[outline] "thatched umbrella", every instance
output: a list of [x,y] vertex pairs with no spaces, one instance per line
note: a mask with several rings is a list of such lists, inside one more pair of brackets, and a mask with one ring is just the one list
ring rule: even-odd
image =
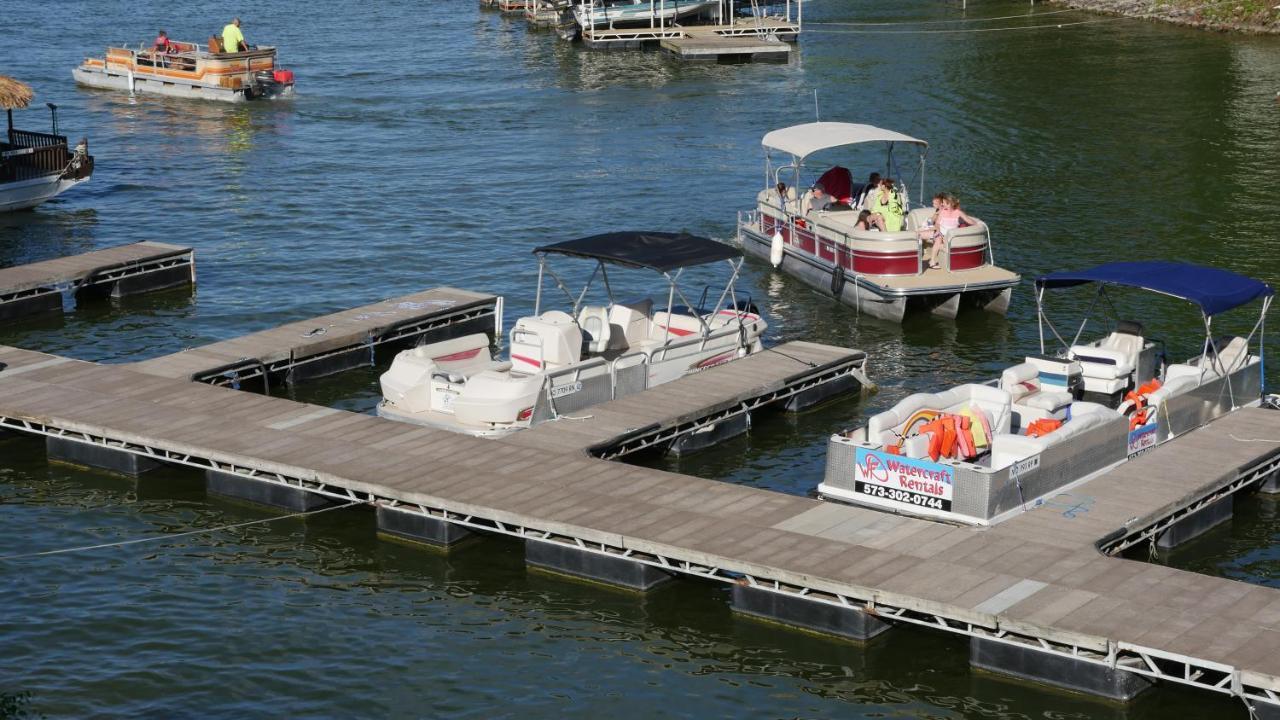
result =
[[34,96],[32,89],[26,84],[8,76],[0,75],[0,108],[7,110],[27,107]]

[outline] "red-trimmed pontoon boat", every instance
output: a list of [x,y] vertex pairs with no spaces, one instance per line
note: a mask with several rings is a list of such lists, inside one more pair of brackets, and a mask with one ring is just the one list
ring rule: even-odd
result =
[[[924,202],[924,160],[926,141],[867,125],[835,122],[816,122],[775,130],[764,136],[767,188],[758,194],[756,209],[739,214],[738,233],[745,252],[769,259],[774,266],[874,316],[900,322],[907,312],[924,311],[951,318],[963,307],[975,307],[1005,314],[1012,289],[1021,280],[1017,274],[994,265],[990,231],[984,222],[947,231],[948,250],[940,256],[940,269],[928,269],[929,246],[917,234],[933,216],[932,208]],[[893,150],[899,145],[918,147],[920,192],[913,209],[904,182],[895,187],[905,215],[902,229],[890,232],[855,229],[865,186],[854,183],[849,169],[829,165],[815,183],[801,185],[806,159],[820,151],[869,143],[887,146],[887,159],[882,174],[894,178]],[[809,192],[797,197],[797,188],[822,183],[834,203],[823,210],[810,209]],[[775,167],[774,153],[782,154],[788,159]]]

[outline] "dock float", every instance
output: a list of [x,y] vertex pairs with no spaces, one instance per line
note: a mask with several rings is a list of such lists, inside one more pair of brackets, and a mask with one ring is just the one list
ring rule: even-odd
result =
[[295,382],[374,363],[377,351],[392,352],[424,342],[434,342],[473,333],[487,333],[491,339],[501,335],[502,302],[500,297],[453,288],[441,287],[266,330],[136,363],[131,367],[146,374],[240,388],[247,382],[264,391],[273,381]]
[[[0,429],[44,438],[50,457],[133,474],[166,464],[203,470],[209,491],[282,507],[306,508],[329,502],[366,502],[376,506],[379,533],[445,547],[479,533],[522,539],[530,566],[643,591],[678,575],[726,582],[738,613],[858,640],[891,633],[894,625],[915,625],[966,637],[974,667],[1120,701],[1132,698],[1156,682],[1180,684],[1241,699],[1261,718],[1280,718],[1280,590],[1126,559],[1118,553],[1181,533],[1183,538],[1222,518],[1225,502],[1252,490],[1274,489],[1280,468],[1280,412],[1245,408],[1180,436],[994,527],[957,526],[601,460],[586,454],[604,431],[590,428],[587,438],[533,444],[538,429],[491,441],[137,370],[134,366],[102,365],[0,346]],[[708,378],[746,366],[739,361],[702,371]]]
[[732,61],[787,61],[794,48],[793,44],[779,39],[775,34],[759,34],[725,36],[708,29],[693,27],[686,29],[683,36],[663,39],[658,43],[662,50],[683,60]]
[[193,284],[195,280],[194,252],[191,248],[155,242],[140,242],[111,248],[18,266],[0,269],[0,321],[6,321],[46,312],[63,311],[64,298],[73,302],[88,297],[120,297],[151,291]]
[[644,28],[607,28],[603,27],[583,29],[581,35],[582,43],[590,49],[638,49],[655,45],[674,56],[691,60],[788,60],[795,47],[794,43],[801,31],[800,21],[777,17],[741,19],[721,24],[693,25],[674,24]]

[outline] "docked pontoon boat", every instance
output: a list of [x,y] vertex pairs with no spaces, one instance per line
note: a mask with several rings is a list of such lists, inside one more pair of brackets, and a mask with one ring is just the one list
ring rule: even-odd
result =
[[81,140],[73,149],[69,148],[67,137],[58,134],[57,105],[48,104],[52,115],[52,126],[50,134],[16,129],[13,123],[13,109],[26,107],[32,96],[30,88],[10,78],[0,77],[0,104],[7,112],[8,126],[7,133],[0,145],[0,212],[24,209],[34,207],[89,179],[93,173],[94,159],[88,153],[88,140]]
[[[825,498],[967,523],[989,524],[1039,504],[1043,498],[1174,437],[1201,426],[1240,407],[1259,405],[1263,391],[1263,326],[1274,291],[1265,283],[1223,270],[1171,262],[1126,262],[1042,276],[1036,282],[1042,352],[1004,370],[999,379],[985,384],[966,384],[936,393],[913,394],[870,419],[866,426],[830,438],[826,476],[818,491]],[[1081,345],[1087,315],[1069,344],[1049,321],[1042,302],[1045,290],[1096,282],[1095,304],[1107,299],[1107,286],[1135,287],[1187,300],[1201,309],[1206,338],[1200,354],[1181,363],[1166,364],[1164,344],[1146,336],[1140,323],[1120,321],[1106,337]],[[1248,336],[1213,337],[1215,315],[1259,299],[1262,311]],[[1046,330],[1063,345],[1061,353],[1044,354]],[[1257,355],[1251,351],[1255,334]]]
[[[538,247],[539,273],[534,315],[519,319],[510,332],[508,361],[494,359],[487,335],[478,334],[422,346],[399,353],[380,381],[384,398],[377,411],[380,416],[482,436],[502,435],[612,399],[635,393],[759,351],[766,324],[747,300],[741,300],[734,289],[743,258],[738,250],[708,239],[681,234],[648,232],[616,232]],[[608,266],[654,270],[667,280],[667,307],[654,311],[652,299],[622,304],[614,299],[608,271]],[[692,306],[677,283],[686,268],[722,262],[729,268],[729,279],[710,309]],[[547,263],[551,254],[595,261],[595,268],[580,292],[574,296]],[[547,278],[567,296],[569,311],[543,309],[543,283]],[[593,306],[584,302],[597,277],[602,283],[608,303]],[[713,298],[706,288],[701,301]]]
[[[148,93],[194,99],[210,99],[231,102],[288,97],[294,93],[294,77],[291,71],[276,66],[276,48],[263,46],[244,52],[226,53],[195,43],[170,41],[171,52],[164,52],[146,48],[108,47],[105,58],[87,58],[72,72],[77,83],[94,88],[124,90],[134,93]],[[211,38],[209,43],[216,43],[217,38]]]
[[[898,145],[919,148],[919,203],[924,203],[924,162],[926,141],[867,125],[836,122],[815,122],[772,131],[764,136],[767,188],[758,194],[756,209],[738,214],[739,237],[746,252],[769,260],[775,267],[876,317],[900,322],[907,312],[924,311],[951,318],[963,307],[977,307],[1004,314],[1020,276],[995,265],[989,228],[983,222],[947,231],[947,247],[939,269],[928,269],[926,246],[917,233],[934,214],[929,204],[912,209],[906,182],[896,187],[905,215],[904,226],[897,232],[855,229],[859,213],[858,201],[868,188],[855,182],[849,169],[830,165],[820,177],[807,179],[805,161],[820,151],[869,144],[887,147],[885,166],[876,168],[883,176],[897,178],[893,152]],[[796,196],[805,179],[820,181],[835,203],[826,210],[808,210],[806,196]],[[781,153],[787,159],[774,167],[773,153]],[[790,185],[780,194],[778,187],[790,181]]]
[[628,27],[670,23],[675,20],[719,8],[720,0],[582,0],[575,3],[573,10],[574,17],[579,27]]

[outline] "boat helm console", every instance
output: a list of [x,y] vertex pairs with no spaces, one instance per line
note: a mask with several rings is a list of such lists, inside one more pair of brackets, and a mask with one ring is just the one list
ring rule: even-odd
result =
[[[829,439],[826,475],[817,492],[824,498],[964,523],[989,524],[1042,503],[1044,498],[1159,444],[1245,406],[1259,405],[1263,394],[1263,322],[1274,292],[1265,283],[1218,269],[1169,262],[1112,263],[1087,270],[1044,275],[1036,283],[1042,352],[1003,370],[999,378],[984,384],[967,384],[934,393],[915,393],[868,420],[867,424]],[[1045,290],[1094,283],[1101,298],[1109,285],[1135,287],[1188,300],[1200,308],[1206,335],[1200,354],[1169,365],[1163,344],[1145,336],[1141,323],[1119,321],[1109,333],[1089,343],[1080,343],[1088,317],[1068,343],[1043,313]],[[1214,336],[1214,315],[1259,299],[1261,310],[1253,329],[1244,335]],[[1054,355],[1045,353],[1046,330],[1063,348]]]

